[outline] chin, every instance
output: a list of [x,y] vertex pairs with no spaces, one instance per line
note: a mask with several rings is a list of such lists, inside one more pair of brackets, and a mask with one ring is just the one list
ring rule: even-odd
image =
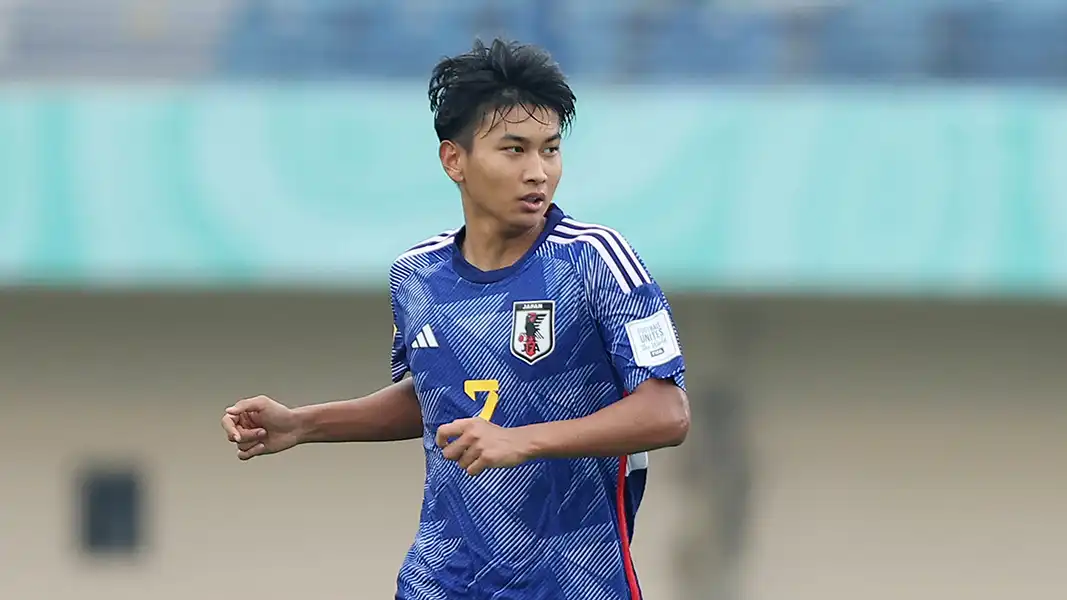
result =
[[549,205],[546,203],[543,209],[535,212],[520,211],[509,216],[508,225],[513,229],[519,232],[528,230],[540,225],[544,219]]

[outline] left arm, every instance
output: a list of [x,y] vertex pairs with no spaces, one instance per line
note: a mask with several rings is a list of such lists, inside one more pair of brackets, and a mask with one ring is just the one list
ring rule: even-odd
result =
[[611,254],[593,245],[586,245],[577,260],[580,272],[585,274],[590,311],[623,392],[623,398],[585,417],[506,429],[479,419],[462,419],[440,427],[437,433],[437,443],[444,451],[445,458],[456,461],[473,476],[486,468],[515,466],[529,460],[540,458],[616,457],[682,444],[688,433],[690,418],[684,380],[685,362],[666,298],[631,248],[619,236],[612,239],[630,251]]
[[504,428],[478,417],[457,420],[438,428],[436,441],[446,459],[455,461],[473,477],[488,468],[512,467],[539,458],[618,457],[681,444],[687,435],[689,427],[689,406],[685,391],[671,380],[649,379],[639,385],[634,392],[586,417],[510,428]]
[[516,433],[534,458],[617,457],[681,444],[689,431],[689,409],[684,380],[685,363],[667,299],[629,244],[615,232],[600,232],[601,239],[619,249],[614,254],[594,245],[585,245],[577,258],[578,270],[585,275],[588,306],[624,395],[621,399],[583,418],[526,426]]
[[516,428],[514,432],[524,455],[529,459],[546,458],[615,457],[682,444],[688,433],[690,418],[687,394],[671,380],[649,379],[641,383],[632,394],[586,417],[568,420],[542,423]]
[[530,460],[543,458],[617,457],[682,444],[688,432],[690,417],[687,395],[683,389],[670,380],[648,379],[624,398],[588,416],[574,419],[541,423],[513,428],[504,428],[477,417],[458,420],[438,428],[436,440],[446,459],[457,461],[472,476],[478,475],[487,468],[516,466]]

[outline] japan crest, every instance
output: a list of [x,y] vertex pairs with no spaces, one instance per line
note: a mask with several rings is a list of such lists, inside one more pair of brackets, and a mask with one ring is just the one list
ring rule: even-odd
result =
[[531,365],[547,356],[553,351],[555,343],[554,329],[555,305],[554,301],[546,300],[542,301],[518,302],[513,303],[513,326],[510,345],[512,354],[518,358]]

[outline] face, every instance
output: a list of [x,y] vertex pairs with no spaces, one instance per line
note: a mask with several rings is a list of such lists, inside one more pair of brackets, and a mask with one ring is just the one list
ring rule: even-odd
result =
[[490,113],[475,133],[469,150],[446,140],[441,146],[441,162],[448,174],[463,190],[467,218],[493,219],[503,230],[519,233],[539,225],[549,207],[562,174],[559,121],[554,112],[542,109],[532,109],[519,106],[494,115]]

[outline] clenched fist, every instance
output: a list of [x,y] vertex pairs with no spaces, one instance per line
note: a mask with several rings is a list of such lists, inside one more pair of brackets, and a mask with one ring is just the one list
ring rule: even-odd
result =
[[299,419],[294,411],[266,396],[258,396],[242,400],[227,409],[222,419],[222,426],[231,442],[236,443],[238,458],[243,461],[257,456],[276,453],[290,448],[300,443],[301,436]]
[[438,428],[436,436],[436,444],[442,449],[445,458],[456,462],[472,476],[477,476],[488,468],[514,467],[530,459],[530,450],[528,441],[520,430],[500,427],[481,418],[468,418],[454,421]]

